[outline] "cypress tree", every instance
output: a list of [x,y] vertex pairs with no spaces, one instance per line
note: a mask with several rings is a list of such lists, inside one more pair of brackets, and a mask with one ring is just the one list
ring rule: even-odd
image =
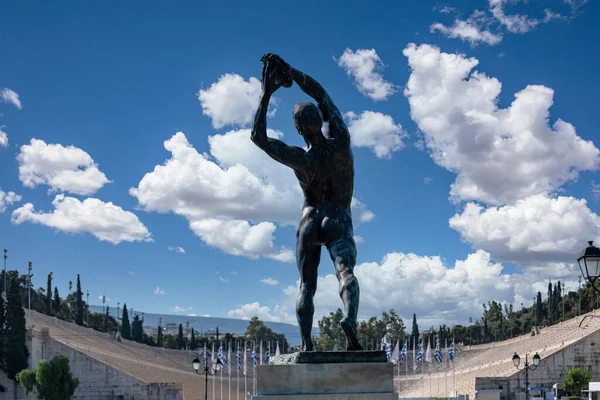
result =
[[53,314],[52,305],[52,273],[51,271],[48,275],[47,281],[46,300],[46,314],[50,316],[54,315]]
[[55,287],[54,290],[54,295],[52,308],[54,312],[55,315],[58,315],[60,308],[60,300],[59,293],[57,287]]
[[179,324],[179,328],[177,340],[177,344],[179,349],[184,349],[185,347],[185,340],[184,338],[182,324]]
[[548,325],[552,325],[554,320],[554,300],[552,283],[550,282],[549,281],[548,288]]
[[198,345],[196,341],[194,328],[192,327],[191,333],[190,344],[190,350],[196,350],[198,347]]
[[[8,344],[5,351],[5,371],[9,379],[14,380],[17,373],[27,368],[29,353],[26,344],[26,325],[25,314],[22,305],[20,289],[16,278],[12,278],[10,282],[6,310],[6,318],[5,337],[8,338]],[[15,391],[16,389],[16,380],[15,382]]]
[[556,287],[556,307],[555,307],[557,311],[557,320],[561,320],[562,319],[560,315],[560,304],[562,300],[562,290],[561,283],[562,282],[558,281]]
[[82,297],[83,295],[81,288],[80,277],[79,273],[77,276],[76,303],[77,312],[76,313],[76,324],[82,326],[83,322],[84,310]]
[[143,343],[143,331],[142,320],[138,317],[140,316],[136,314],[133,319],[131,326],[132,332],[132,336],[133,340],[139,343]]
[[[0,369],[4,371],[5,369],[4,361],[5,359],[6,342],[5,319],[5,307],[4,296],[0,294]],[[0,277],[0,282],[4,283],[3,282],[3,277]]]
[[159,324],[157,334],[157,346],[159,347],[163,347],[163,335],[162,328]]
[[417,343],[417,342],[419,338],[419,328],[418,326],[416,314],[413,314],[412,332],[413,342],[413,343]]
[[121,329],[121,336],[126,339],[130,339],[131,337],[131,327],[128,315],[128,311],[125,303],[124,303],[122,316]]
[[535,322],[537,326],[541,325],[541,323],[543,316],[543,308],[541,292],[538,291],[536,300],[535,311]]

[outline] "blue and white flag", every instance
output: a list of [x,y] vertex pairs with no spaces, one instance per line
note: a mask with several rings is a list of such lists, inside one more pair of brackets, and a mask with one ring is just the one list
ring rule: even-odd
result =
[[400,360],[404,360],[407,356],[407,343],[405,342],[401,351],[399,357]]
[[434,357],[435,361],[439,364],[442,364],[443,360],[442,359],[442,354],[439,339],[437,339],[436,342],[436,347],[434,353]]
[[266,353],[264,361],[264,364],[268,364],[270,360],[270,345],[271,344],[267,345]]
[[450,361],[454,362],[455,351],[454,340],[455,339],[453,339],[452,343],[448,352],[448,357]]
[[398,340],[391,355],[391,360],[393,364],[397,364],[399,360],[399,342]]
[[389,361],[392,355],[392,349],[390,344],[388,340],[385,346],[385,351],[388,361]]
[[203,360],[204,365],[205,369],[207,365],[207,345],[208,344],[204,343]]
[[238,341],[237,345],[237,349],[236,356],[238,369],[241,369],[242,364],[241,363],[240,345]]
[[256,350],[254,346],[253,347],[251,355],[251,358],[253,366],[253,368],[256,368],[257,363],[256,354]]
[[223,366],[227,366],[228,362],[228,360],[226,359],[222,345],[221,343],[218,350],[217,359],[218,360],[219,360]]
[[423,359],[423,339],[421,339],[418,349],[417,355],[416,357],[416,361],[422,361]]

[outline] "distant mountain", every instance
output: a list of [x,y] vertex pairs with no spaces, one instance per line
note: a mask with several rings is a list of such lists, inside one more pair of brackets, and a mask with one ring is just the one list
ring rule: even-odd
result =
[[[229,318],[207,317],[178,315],[146,313],[144,311],[144,326],[158,326],[159,318],[162,318],[162,322],[163,326],[169,323],[181,324],[185,327],[186,322],[190,321],[190,327],[193,327],[195,331],[202,332],[210,330],[215,330],[218,326],[220,334],[231,333],[241,335],[245,334],[249,321],[245,320]],[[290,345],[296,345],[301,343],[298,327],[292,324],[264,321],[265,325],[272,329],[275,332],[285,335]],[[104,307],[97,305],[90,305],[91,312],[102,312]],[[114,317],[117,315],[117,307],[109,307],[109,314]],[[318,335],[318,329],[314,328],[313,332],[314,337]],[[134,309],[134,313],[142,313],[143,311]],[[122,313],[122,309],[118,311]],[[134,317],[130,316],[130,320]],[[120,318],[121,314],[117,316]]]

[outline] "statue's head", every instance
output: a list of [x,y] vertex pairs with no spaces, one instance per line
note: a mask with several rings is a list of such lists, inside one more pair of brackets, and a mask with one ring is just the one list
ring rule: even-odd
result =
[[319,108],[311,102],[300,102],[295,105],[293,111],[293,117],[295,126],[299,134],[308,139],[309,138],[316,135],[322,135],[323,116]]

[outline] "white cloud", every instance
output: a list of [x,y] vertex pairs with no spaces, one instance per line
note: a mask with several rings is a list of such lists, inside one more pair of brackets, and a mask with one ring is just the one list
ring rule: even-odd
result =
[[[372,262],[360,264],[354,268],[361,290],[359,318],[368,318],[393,308],[399,312],[406,322],[410,320],[414,311],[418,316],[421,325],[436,325],[441,321],[448,324],[465,323],[469,316],[481,313],[481,304],[493,300],[504,302],[522,301],[526,303],[533,295],[533,285],[546,279],[545,274],[505,274],[501,264],[493,262],[489,253],[480,250],[467,256],[466,260],[458,260],[451,266],[445,264],[439,256],[423,256],[401,253],[388,253],[380,263]],[[246,319],[256,316],[267,321],[275,321],[295,323],[294,309],[298,290],[297,286],[287,286],[283,291],[284,296],[274,309],[256,302],[242,305],[228,312],[228,316]],[[339,296],[339,283],[334,274],[318,277],[317,291],[315,298],[315,320],[342,306]]]
[[172,247],[174,246],[168,246],[168,250],[171,251],[173,251],[179,253],[186,253],[185,249],[180,246]]
[[480,43],[484,43],[493,46],[501,42],[502,38],[502,34],[496,34],[484,28],[486,21],[485,17],[481,12],[477,11],[466,20],[456,18],[452,26],[447,26],[441,23],[433,23],[430,27],[430,31],[432,32],[438,31],[450,38],[457,38],[474,46]]
[[22,108],[22,104],[17,93],[12,90],[8,88],[3,88],[0,92],[0,97],[5,103],[9,103],[15,106],[17,109],[21,110]]
[[8,136],[6,132],[2,131],[2,127],[0,127],[0,147],[7,147],[8,145]]
[[355,243],[357,244],[361,244],[365,242],[363,237],[361,236],[355,235],[354,238]]
[[294,259],[294,254],[291,249],[283,248],[278,249],[274,244],[274,238],[273,234],[276,229],[275,223],[267,222],[261,222],[255,225],[251,225],[247,221],[239,220],[231,220],[207,219],[209,218],[190,222],[190,226],[194,233],[209,245],[217,248],[228,254],[239,256],[245,256],[253,259],[257,259],[262,256],[284,262],[292,262]]
[[434,178],[428,177],[424,177],[424,182],[425,184],[429,184],[433,179]]
[[276,280],[270,277],[268,277],[261,280],[259,281],[261,282],[268,285],[273,286],[275,286],[279,284],[279,281]]
[[23,196],[19,195],[18,195],[14,192],[13,191],[5,192],[0,189],[0,213],[4,213],[6,211],[7,207],[14,203],[20,202]]
[[395,85],[384,80],[382,75],[378,71],[384,67],[383,62],[374,49],[360,49],[355,52],[347,48],[337,61],[339,66],[345,69],[348,76],[352,77],[358,90],[363,94],[375,101],[386,100],[397,91]]
[[[224,74],[208,88],[199,92],[198,97],[202,107],[203,114],[211,118],[213,127],[217,129],[230,125],[240,127],[245,126],[251,123],[258,107],[262,91],[260,80],[251,76],[247,82],[241,75],[233,74]],[[275,107],[277,100],[273,99],[270,104],[273,108],[269,112],[269,116],[273,116],[276,111]]]
[[182,312],[191,311],[192,309],[192,307],[184,308],[186,307],[183,307],[175,306],[168,309],[172,312]]
[[471,244],[476,248],[484,248],[491,251],[496,259],[515,262],[525,267],[539,263],[558,262],[573,262],[589,240],[596,240],[600,238],[600,217],[588,208],[586,200],[579,200],[572,197],[552,197],[545,195],[535,195],[518,201],[513,205],[486,208],[474,203],[468,203],[463,212],[452,217],[449,222],[450,227],[459,232],[463,240]]
[[132,276],[134,275],[134,272],[133,271],[129,271],[129,275]]
[[160,289],[161,288],[157,286],[153,293],[155,295],[163,295],[167,293],[164,290]]
[[443,53],[435,46],[409,44],[404,50],[412,71],[404,93],[410,104],[411,116],[425,136],[427,146],[434,161],[439,165],[457,174],[457,178],[451,187],[451,196],[456,200],[474,200],[496,205],[509,203],[533,195],[553,192],[566,182],[577,179],[579,172],[598,169],[600,152],[591,141],[582,140],[576,133],[574,126],[560,119],[549,127],[549,109],[553,102],[553,91],[549,88],[537,85],[530,85],[516,94],[513,103],[507,108],[498,108],[498,99],[502,86],[498,80],[472,70],[479,62],[474,58],[467,58],[463,55]]
[[30,140],[30,144],[21,146],[20,152],[17,157],[19,164],[19,178],[25,187],[32,188],[42,184],[50,186],[50,191],[60,191],[83,195],[92,195],[105,184],[110,182],[103,173],[99,170],[97,165],[88,153],[81,149],[71,145],[66,147],[59,144],[46,144],[43,140],[35,139]]
[[434,7],[434,11],[436,10],[440,12],[440,13],[447,14],[455,13],[456,12],[456,8],[447,6],[442,6],[444,7]]
[[367,208],[365,204],[353,197],[351,204],[351,210],[355,223],[362,223],[369,222],[373,220],[375,216],[375,214]]
[[102,241],[106,241],[115,244],[125,241],[129,242],[138,241],[151,241],[151,235],[148,230],[132,212],[126,211],[110,202],[106,203],[96,198],[88,198],[82,201],[60,194],[55,197],[53,201],[54,210],[48,213],[36,212],[34,205],[29,202],[12,212],[12,223],[19,224],[26,222],[38,223],[68,233],[90,233]]
[[239,308],[228,311],[227,315],[231,318],[237,318],[247,320],[256,317],[263,321],[277,321],[295,323],[295,317],[290,314],[287,309],[276,305],[273,310],[267,306],[261,306],[259,302],[253,302],[253,303],[241,305]]
[[[206,243],[227,253],[253,258],[264,257],[290,262],[293,258],[291,250],[277,247],[274,243],[275,223],[286,225],[296,224],[303,200],[303,196],[293,172],[272,160],[251,142],[249,128],[209,137],[210,154],[200,154],[191,145],[183,133],[179,132],[165,142],[165,148],[171,152],[171,158],[143,177],[136,188],[130,188],[130,194],[136,198],[145,211],[172,212],[186,218],[195,234]],[[359,202],[358,219],[365,222],[373,218],[373,213],[363,204]],[[268,130],[271,137],[282,137],[281,132]]]
[[367,111],[363,111],[359,116],[353,112],[348,112],[344,115],[348,120],[348,128],[351,135],[351,141],[353,146],[370,148],[378,158],[391,158],[392,153],[398,151],[404,147],[402,140],[406,135],[400,124],[396,124],[391,116],[377,112]]
[[[103,295],[99,295],[98,298],[101,302],[102,301],[104,297]],[[110,298],[106,297],[105,300],[106,303],[108,303],[112,300]]]
[[598,184],[594,181],[592,181],[591,184],[591,190],[593,195],[596,200],[599,200],[600,198],[600,184]]
[[529,31],[541,23],[541,21],[534,18],[530,18],[526,15],[517,14],[511,15],[506,15],[504,8],[505,4],[510,2],[513,0],[489,0],[490,11],[496,20],[507,29],[508,32],[521,34]]
[[209,314],[203,314],[202,317],[211,317],[211,315]]
[[224,283],[228,283],[231,282],[227,279],[223,277],[219,276],[218,275],[218,279],[222,282]]
[[189,316],[196,317],[197,315],[193,313],[189,314],[186,315]]

